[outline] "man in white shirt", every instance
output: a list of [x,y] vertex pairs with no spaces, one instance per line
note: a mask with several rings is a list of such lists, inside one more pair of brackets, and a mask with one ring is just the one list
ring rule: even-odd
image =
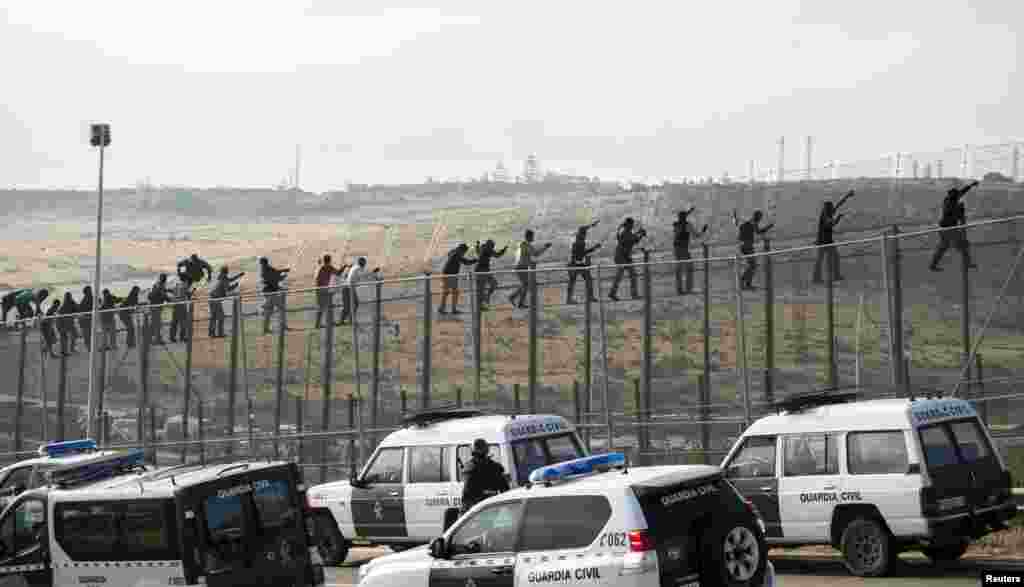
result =
[[360,257],[356,263],[344,274],[342,294],[343,307],[339,325],[344,324],[353,317],[358,309],[359,301],[355,286],[364,278],[367,261],[365,257]]

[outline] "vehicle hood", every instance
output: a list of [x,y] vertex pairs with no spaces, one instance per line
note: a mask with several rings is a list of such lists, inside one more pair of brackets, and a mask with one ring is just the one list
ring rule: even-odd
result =
[[402,552],[390,554],[378,557],[370,560],[359,568],[362,573],[368,572],[369,570],[395,563],[409,563],[421,561],[430,561],[432,558],[429,552],[429,545],[422,545]]

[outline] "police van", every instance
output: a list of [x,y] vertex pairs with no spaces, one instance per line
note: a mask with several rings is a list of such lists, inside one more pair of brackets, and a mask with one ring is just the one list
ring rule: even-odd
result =
[[542,586],[621,587],[774,586],[774,568],[767,560],[763,526],[753,505],[741,497],[715,466],[672,466],[627,468],[623,453],[607,453],[543,467],[531,472],[529,485],[492,497],[473,507],[442,535],[424,547],[375,559],[359,568],[359,587],[523,587]]
[[23,460],[0,469],[0,510],[23,491],[41,486],[46,484],[46,474],[55,468],[72,465],[82,460],[99,451],[96,441],[89,439],[44,444],[38,448],[38,457]]
[[524,483],[533,469],[550,464],[586,456],[587,452],[571,423],[558,415],[488,415],[478,410],[441,408],[419,412],[406,418],[406,427],[385,436],[357,478],[313,486],[307,493],[308,505],[314,512],[317,544],[325,564],[342,564],[352,543],[386,545],[398,550],[429,542],[457,519],[461,506],[463,464],[469,462],[473,440],[481,437],[489,443],[490,457],[504,466],[511,487]]
[[73,463],[49,471],[47,485],[22,492],[0,514],[0,585],[64,586],[71,585],[105,585],[111,587],[141,587],[145,585],[255,585],[314,586],[323,584],[323,569],[309,539],[299,471],[295,464],[244,462],[219,465],[183,465],[155,471],[145,470],[142,450],[85,454]]
[[918,548],[935,561],[954,561],[965,552],[970,541],[1000,528],[1017,512],[1012,500],[1010,475],[971,403],[961,399],[936,397],[879,399],[858,402],[856,393],[815,393],[796,395],[780,403],[780,413],[760,419],[742,434],[722,463],[728,479],[758,507],[766,522],[768,543],[775,545],[829,544],[842,551],[847,570],[858,576],[884,576],[899,552]]

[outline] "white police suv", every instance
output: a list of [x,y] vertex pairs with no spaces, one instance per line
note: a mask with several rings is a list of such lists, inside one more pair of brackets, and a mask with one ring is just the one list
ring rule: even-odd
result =
[[300,474],[295,464],[245,462],[215,465],[186,465],[147,472],[141,450],[91,453],[49,472],[47,485],[20,493],[0,514],[0,585],[139,587],[161,585],[252,585],[304,587],[323,585],[323,570],[308,534]]
[[679,466],[627,468],[622,453],[607,453],[539,468],[530,474],[531,484],[488,499],[473,507],[431,545],[376,559],[359,568],[359,587],[517,587],[555,585],[653,587],[774,585],[774,571],[767,559],[762,525],[754,508],[725,480],[716,466]]
[[308,504],[315,514],[317,544],[325,564],[339,564],[344,561],[351,543],[387,545],[397,550],[426,543],[443,532],[458,516],[461,505],[463,464],[469,461],[473,440],[483,438],[490,444],[490,456],[504,467],[512,487],[525,483],[530,471],[549,464],[584,457],[587,453],[571,423],[558,415],[487,415],[477,410],[441,408],[419,412],[405,419],[407,426],[384,437],[360,474],[354,479],[312,486],[307,493]]
[[[46,474],[54,469],[74,464],[83,460],[100,451],[95,441],[91,439],[83,439],[41,445],[38,450],[38,457],[23,460],[0,469],[0,510],[23,491],[41,486],[46,484]],[[107,451],[107,455],[113,454]]]
[[796,395],[780,403],[781,413],[760,419],[745,431],[722,463],[728,479],[757,506],[767,524],[767,541],[774,545],[829,544],[841,550],[848,570],[858,576],[884,575],[900,551],[919,548],[936,562],[958,559],[971,541],[999,528],[1016,513],[1009,474],[971,403],[956,398],[904,398],[857,401],[857,394],[817,393]]

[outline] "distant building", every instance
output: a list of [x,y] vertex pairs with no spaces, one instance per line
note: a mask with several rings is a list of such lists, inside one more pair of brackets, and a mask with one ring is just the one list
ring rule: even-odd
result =
[[531,154],[527,158],[524,164],[523,178],[525,183],[534,183],[539,182],[541,178],[538,161],[535,155]]
[[509,178],[508,176],[508,172],[504,165],[502,161],[498,161],[496,165],[495,170],[492,175],[493,181],[503,183],[508,182]]

